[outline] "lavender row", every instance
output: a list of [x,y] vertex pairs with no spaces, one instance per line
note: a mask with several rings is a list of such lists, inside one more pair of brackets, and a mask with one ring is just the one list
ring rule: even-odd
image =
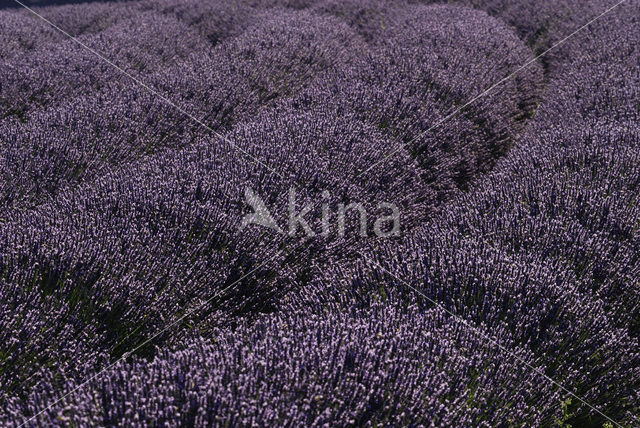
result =
[[[23,359],[35,355],[47,361],[57,356],[65,361],[75,350],[65,348],[69,338],[40,327],[51,324],[87,341],[88,354],[102,350],[118,355],[157,331],[182,314],[215,296],[213,303],[202,308],[202,313],[222,312],[224,316],[267,310],[287,291],[306,282],[314,263],[321,264],[329,250],[349,256],[355,232],[349,234],[349,240],[338,240],[335,226],[327,243],[315,240],[309,248],[297,248],[304,235],[299,227],[297,236],[287,236],[288,200],[291,188],[296,190],[295,211],[310,203],[317,208],[306,218],[316,233],[321,234],[319,202],[325,189],[337,189],[326,201],[333,211],[339,202],[363,201],[371,213],[379,202],[394,203],[409,214],[405,218],[417,217],[426,212],[421,181],[407,154],[378,132],[350,117],[338,119],[328,115],[291,113],[283,116],[267,112],[228,135],[230,140],[240,142],[242,150],[264,163],[238,160],[238,153],[229,144],[200,137],[184,149],[163,151],[142,161],[106,174],[95,181],[60,193],[57,199],[32,210],[10,212],[0,232],[0,270],[4,279],[3,290],[15,311],[29,313],[29,317],[12,318],[8,309],[3,320],[4,348],[6,374],[19,368],[25,377],[38,367]],[[271,207],[283,231],[283,235],[253,225],[241,230],[242,218],[249,208],[245,200],[246,189],[251,189]],[[398,153],[387,165],[388,171],[373,179],[362,178],[347,189],[342,184],[351,177],[352,167],[370,164],[391,149]],[[285,173],[276,176],[267,165]],[[85,331],[100,332],[85,336]]]
[[[477,176],[490,170],[497,159],[506,153],[535,107],[541,84],[540,68],[534,64],[515,78],[503,82],[499,91],[470,105],[465,105],[488,87],[498,83],[531,59],[531,54],[510,30],[482,12],[451,6],[409,7],[386,31],[384,39],[370,46],[364,55],[351,67],[336,71],[330,70],[300,96],[282,101],[290,108],[308,110],[331,107],[337,114],[355,113],[359,119],[380,129],[391,138],[400,141],[421,167],[423,180],[436,192],[437,198],[431,202],[436,206],[460,188],[466,188]],[[369,173],[374,174],[385,166],[379,165]]]
[[[124,76],[118,77],[122,82],[69,100],[30,114],[26,124],[5,119],[0,135],[4,144],[0,151],[3,167],[0,195],[3,209],[29,206],[55,196],[60,188],[97,177],[109,170],[166,147],[188,144],[183,136],[189,133],[211,134],[210,129],[221,132],[257,113],[259,109],[297,90],[324,69],[342,66],[357,50],[352,34],[346,26],[326,18],[317,18],[305,13],[281,13],[264,15],[265,23],[259,24],[212,52],[190,53],[187,61],[147,75],[143,80],[162,94],[170,103]],[[97,65],[101,62],[98,58],[92,58]]]
[[[370,309],[330,315],[284,314],[266,317],[253,325],[242,323],[235,329],[215,329],[205,334],[211,339],[192,339],[184,347],[163,350],[150,362],[134,359],[120,363],[30,422],[42,425],[118,425],[122,424],[164,426],[195,425],[303,425],[308,426],[382,424],[398,425],[419,424],[450,426],[493,426],[515,422],[539,425],[562,416],[559,397],[534,373],[487,346],[482,335],[488,333],[481,327],[470,328],[451,319],[439,311],[423,312],[410,308],[376,305]],[[13,399],[7,402],[5,424],[20,423],[41,410],[58,395],[51,378],[23,401]],[[530,353],[523,349],[512,348],[517,357],[535,364]],[[71,391],[79,384],[69,378],[60,382],[65,390]],[[505,333],[494,329],[491,334],[501,341]]]
[[[134,20],[141,24],[147,14],[161,15],[178,20],[190,28],[191,34],[198,34],[214,45],[225,39],[241,33],[264,8],[240,4],[232,4],[218,0],[209,2],[164,0],[140,1],[89,3],[78,5],[73,4],[60,6],[38,7],[34,11],[73,37],[94,35],[111,28],[127,20]],[[31,52],[54,48],[69,38],[29,11],[18,8],[0,11],[2,20],[0,36],[4,42],[0,45],[0,58],[15,58],[21,55],[27,55]]]
[[[45,47],[18,59],[5,60],[0,72],[2,90],[0,102],[2,117],[15,116],[24,121],[32,110],[43,107],[54,106],[71,97],[85,96],[110,84],[126,80],[122,72],[107,64],[86,48],[75,41],[68,39],[50,49]],[[79,36],[77,40],[100,54],[128,73],[138,76],[157,70],[158,66],[171,64],[195,52],[206,52],[209,44],[177,21],[154,14],[147,13],[125,20],[97,34]]]
[[[640,156],[636,81],[638,59],[636,17],[624,9],[590,29],[586,36],[573,46],[581,46],[580,54],[566,61],[565,73],[552,84],[550,93],[518,147],[497,165],[495,172],[473,191],[452,201],[421,231],[407,238],[404,244],[368,255],[364,266],[329,270],[304,292],[291,296],[283,310],[327,302],[322,306],[339,310],[354,304],[364,305],[390,295],[414,295],[405,282],[460,316],[491,328],[504,328],[515,342],[530,349],[547,368],[545,372],[621,423],[637,424],[640,387],[640,357],[638,350],[638,314],[640,295],[637,291],[640,212],[637,203]],[[584,406],[574,403],[571,424],[601,424],[607,421]],[[343,278],[341,285],[326,291],[327,278]],[[597,41],[592,51],[585,49],[585,40]],[[388,275],[389,270],[405,280],[399,281]],[[615,70],[619,72],[613,82],[610,77]]]
[[[67,39],[67,37],[32,13],[22,9],[0,10],[0,35],[2,42],[0,46],[0,59],[5,60],[12,59],[45,49],[49,49]],[[126,19],[130,19],[135,17],[133,8],[121,3],[91,3],[80,6],[74,5],[51,7],[39,7],[36,12],[74,37],[98,33]]]
[[230,2],[222,0],[216,0],[204,2],[197,0],[142,0],[134,3],[136,8],[145,11],[149,10],[174,17],[194,30],[213,45],[217,45],[227,39],[241,34],[244,30],[260,20],[259,16],[265,11],[267,5],[253,4],[246,2]]

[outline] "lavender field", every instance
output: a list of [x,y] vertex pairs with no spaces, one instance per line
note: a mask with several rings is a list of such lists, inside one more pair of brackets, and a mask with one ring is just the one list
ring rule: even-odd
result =
[[640,0],[139,0],[98,2],[2,0],[0,7],[0,427],[364,426],[489,427],[640,427]]

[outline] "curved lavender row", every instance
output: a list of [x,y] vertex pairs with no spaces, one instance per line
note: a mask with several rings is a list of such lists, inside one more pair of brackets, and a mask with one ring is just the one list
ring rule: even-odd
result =
[[[157,76],[150,76],[153,86],[176,96],[181,106],[197,117],[202,114],[198,109],[211,103],[210,99],[220,97],[216,92],[227,91],[224,96],[236,98],[234,102],[240,105],[265,105],[297,93],[316,79],[321,78],[326,71],[347,67],[360,55],[363,48],[361,40],[349,27],[335,18],[318,16],[305,11],[291,11],[278,9],[257,14],[255,18],[257,22],[247,28],[239,36],[228,39],[214,49],[215,59],[202,58],[197,55],[190,56],[187,68],[180,64]],[[227,74],[237,79],[219,85],[211,84]],[[235,119],[229,123],[237,123],[253,117],[252,113]],[[232,90],[240,91],[239,95],[233,95]]]
[[[378,263],[461,316],[509,331],[513,340],[532,349],[547,368],[548,374],[621,423],[637,424],[640,389],[640,356],[638,350],[640,298],[638,288],[640,243],[637,236],[640,213],[637,202],[640,167],[637,91],[638,55],[637,17],[622,8],[617,14],[592,27],[587,36],[566,48],[582,47],[581,53],[567,62],[566,73],[551,86],[550,94],[520,145],[499,164],[493,174],[474,191],[453,201],[422,231],[406,239],[402,246],[390,246],[376,257]],[[336,310],[390,294],[409,293],[374,265],[366,268],[327,271],[328,278],[344,277],[342,285],[325,292],[322,279],[299,296],[292,295],[283,310],[326,301],[325,307]],[[607,422],[574,401],[572,422],[578,425]],[[611,76],[614,69],[621,72],[603,93],[601,76]],[[585,49],[584,39],[608,43],[590,51]]]
[[[592,131],[556,134],[556,141],[574,137],[573,143],[585,142],[569,149],[547,148],[522,150],[509,175],[505,170],[480,192],[447,213],[447,218],[436,223],[447,234],[428,231],[409,252],[429,248],[422,275],[425,292],[451,305],[467,318],[486,320],[489,315],[500,325],[507,321],[521,338],[535,347],[551,370],[548,375],[562,379],[589,402],[616,419],[632,421],[640,391],[640,355],[638,351],[638,313],[640,298],[637,288],[639,244],[632,231],[640,219],[640,214],[635,203],[640,157],[637,147],[638,130],[613,127],[602,133]],[[588,147],[592,140],[598,143],[596,147]],[[535,271],[544,274],[536,280]],[[547,286],[558,288],[553,293]],[[547,304],[542,303],[555,294]]]
[[403,0],[399,0],[391,2],[383,0],[322,0],[314,3],[310,8],[314,13],[331,15],[342,19],[358,32],[368,43],[376,43],[383,42],[384,38],[388,37],[390,26],[397,24],[400,20],[406,17],[409,4]]
[[[33,354],[42,365],[48,360],[55,366],[65,366],[68,359],[83,360],[84,355],[106,350],[120,354],[155,332],[192,306],[223,290],[267,258],[272,245],[253,247],[253,241],[260,237],[238,232],[239,221],[232,222],[225,213],[233,211],[232,197],[241,197],[241,177],[227,175],[225,162],[231,162],[226,148],[211,146],[204,141],[192,148],[164,157],[159,156],[131,170],[107,175],[95,183],[61,195],[58,202],[41,206],[36,213],[18,214],[16,219],[2,227],[2,271],[6,275],[3,291],[23,290],[12,304],[14,311],[29,313],[30,317],[4,317],[3,374],[8,376],[21,366],[22,375],[11,382],[19,388],[28,388],[29,384],[23,385],[38,367],[28,361]],[[81,345],[89,349],[78,355],[73,347],[68,347],[69,336],[86,338]],[[230,291],[245,287],[247,296],[264,297],[248,282]],[[55,331],[37,329],[44,323],[72,333],[58,336]],[[235,305],[224,295],[225,309],[233,313]],[[266,266],[257,274],[266,275],[272,267]],[[239,298],[240,305],[252,304]],[[253,280],[256,285],[264,281]]]
[[205,2],[198,0],[141,0],[134,3],[140,10],[151,10],[174,17],[197,31],[201,36],[206,38],[213,46],[231,37],[241,34],[243,30],[257,21],[262,8],[253,6],[247,2],[230,2],[223,0],[210,0]]
[[[241,33],[244,28],[248,27],[260,10],[249,5],[235,4],[220,0],[203,2],[196,0],[185,1],[169,0],[135,1],[74,4],[59,6],[37,7],[35,11],[74,37],[102,32],[126,19],[133,19],[141,24],[141,12],[148,12],[170,16],[187,25],[215,45],[221,41]],[[18,55],[25,55],[34,50],[50,49],[57,43],[66,41],[67,37],[28,11],[18,9],[0,11],[0,58],[14,58]]]
[[[270,316],[251,326],[244,324],[233,330],[215,329],[208,333],[210,340],[194,339],[185,349],[161,351],[151,362],[137,359],[119,364],[36,419],[42,425],[193,425],[243,425],[248,426],[285,425],[310,426],[366,424],[426,424],[444,426],[496,426],[514,421],[539,426],[559,412],[559,407],[550,411],[558,401],[556,394],[534,374],[489,348],[478,334],[437,311],[419,312],[415,308],[403,309],[378,305],[369,310],[323,316],[300,314]],[[58,396],[52,379],[24,400],[9,400],[3,424],[20,423]],[[531,354],[521,349],[513,348],[520,358],[531,361]],[[63,387],[70,391],[76,384],[71,380],[62,380]],[[492,335],[503,337],[501,330],[493,330]]]
[[[583,126],[591,127],[595,124],[609,124],[632,123],[640,118],[640,67],[638,63],[640,56],[640,32],[638,24],[640,19],[636,13],[640,4],[634,0],[620,6],[611,16],[591,25],[588,31],[575,37],[562,48],[562,54],[566,55],[565,61],[557,66],[558,79],[549,86],[549,95],[545,101],[545,108],[539,111],[540,119],[534,123],[531,134],[545,133],[545,125],[555,129],[551,132]],[[571,122],[560,120],[564,117],[571,117]]]
[[[129,81],[122,73],[102,61],[84,47],[72,40],[67,40],[50,48],[45,46],[19,59],[5,60],[0,69],[0,109],[0,117],[14,116],[23,119],[34,109],[57,105],[67,98],[83,96],[116,82]],[[126,19],[100,33],[78,36],[78,40],[98,52],[129,73],[137,76],[154,71],[161,65],[172,64],[194,52],[205,52],[210,48],[208,43],[187,27],[174,19],[151,13],[136,14],[134,18]]]
[[[517,0],[456,0],[455,3],[462,4],[485,11],[491,15],[514,27],[520,37],[536,54],[540,54],[555,45],[568,35],[615,4],[620,0],[589,0],[585,1],[577,0],[544,0],[533,2]],[[547,71],[553,73],[557,65],[563,62],[570,51],[557,49],[546,54],[540,61]],[[442,2],[439,0],[409,0],[413,3],[433,4]]]
[[[412,58],[416,65],[412,64],[403,71],[409,76],[418,74],[417,64],[426,56],[435,59],[422,77],[436,95],[439,101],[450,107],[443,110],[443,114],[451,114],[458,107],[483,94],[486,89],[517,72],[514,76],[501,83],[499,89],[478,99],[460,112],[473,130],[475,143],[467,140],[446,148],[452,151],[469,151],[473,161],[468,161],[460,181],[489,170],[497,158],[504,154],[522,128],[522,122],[533,113],[538,100],[542,77],[541,69],[536,62],[525,69],[520,68],[533,59],[531,53],[508,27],[481,12],[466,8],[437,5],[408,10],[408,17],[388,29],[395,39],[385,54],[392,58]],[[418,138],[418,144],[424,144]]]
[[[0,11],[0,59],[15,58],[19,55],[27,55],[31,52],[46,49],[50,49],[56,44],[64,41],[68,38],[36,16],[24,9]],[[126,19],[135,18],[134,9],[124,4],[110,3],[88,3],[81,6],[77,5],[54,7],[43,7],[37,8],[38,12],[45,16],[54,24],[60,26],[71,35],[76,37],[84,35],[97,33]]]
[[36,17],[23,12],[17,13],[14,11],[1,10],[0,13],[0,61],[4,60],[53,42],[62,40],[63,36],[49,25],[41,21]]
[[[423,177],[438,193],[437,202],[444,200],[459,187],[465,188],[477,175],[490,170],[496,159],[505,153],[522,127],[522,121],[530,114],[538,94],[541,77],[539,68],[534,65],[516,78],[505,82],[499,93],[465,109],[460,115],[449,117],[457,108],[487,87],[506,77],[531,58],[531,54],[508,29],[482,12],[451,6],[410,7],[397,22],[388,28],[386,38],[371,47],[363,58],[347,69],[329,73],[300,96],[285,101],[291,108],[312,110],[324,105],[332,106],[338,115],[354,111],[360,119],[382,129],[392,138],[402,141],[423,169]],[[371,172],[376,173],[382,166]]]
[[[83,338],[86,330],[99,332],[93,340],[86,339],[87,352],[107,351],[117,356],[208,298],[223,294],[195,314],[193,322],[214,311],[233,316],[248,311],[267,310],[282,294],[311,277],[311,260],[321,264],[327,251],[321,239],[307,249],[294,248],[302,237],[286,237],[287,200],[290,186],[297,186],[297,211],[310,202],[317,203],[324,189],[340,189],[326,201],[334,205],[339,201],[365,201],[369,210],[379,202],[393,202],[418,216],[424,212],[421,184],[417,170],[409,168],[410,159],[394,144],[352,117],[336,118],[321,114],[277,114],[266,112],[254,121],[236,129],[228,137],[242,144],[243,149],[286,174],[281,178],[257,163],[239,162],[233,148],[201,137],[183,150],[167,150],[140,162],[104,175],[93,184],[62,192],[57,199],[30,211],[12,211],[0,231],[0,272],[4,274],[6,290],[32,290],[36,293],[18,293],[13,308],[30,313],[28,325],[7,315],[2,321],[3,343],[20,344],[3,350],[5,374],[19,369],[22,377],[28,377],[35,368],[24,360],[35,354],[45,362],[58,356],[64,362],[73,355],[64,348],[67,337],[37,330],[44,320]],[[250,187],[274,209],[273,214],[286,231],[284,235],[253,226],[239,230],[246,210],[245,189]],[[351,175],[351,166],[368,165],[392,148],[399,154],[388,165],[388,171],[372,180],[363,178],[347,190],[341,187]],[[342,256],[350,254],[351,239],[332,246]],[[319,234],[319,214],[306,217]],[[41,322],[32,321],[41,313]]]
[[[0,210],[28,206],[54,196],[60,188],[97,177],[117,165],[122,165],[167,146],[188,144],[182,136],[189,132],[206,136],[210,131],[125,76],[120,76],[124,81],[83,97],[74,99],[30,114],[26,125],[6,120],[0,130],[2,175],[0,181]],[[179,107],[197,118],[211,129],[222,131],[256,114],[258,110],[308,83],[322,70],[343,66],[357,51],[357,37],[336,20],[315,17],[307,13],[280,12],[261,15],[264,22],[248,29],[245,33],[221,45],[210,53],[200,52],[190,54],[186,61],[177,66],[154,72],[143,79]]]

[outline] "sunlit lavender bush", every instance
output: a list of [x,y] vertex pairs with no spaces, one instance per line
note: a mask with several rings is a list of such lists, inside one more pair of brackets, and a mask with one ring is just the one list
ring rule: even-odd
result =
[[[0,9],[0,425],[7,426],[538,426],[608,427],[640,424],[640,2],[628,0],[566,40],[566,36],[615,4],[609,0],[572,1],[484,0],[437,1],[399,0],[139,0],[53,5],[43,0],[29,4],[66,35],[20,6]],[[371,213],[380,202],[391,203],[401,211],[401,233],[383,238],[354,233],[307,236],[245,224],[247,188],[261,196],[279,224],[286,224],[292,188],[299,204],[315,207],[306,219],[317,231],[320,211],[355,202]]]

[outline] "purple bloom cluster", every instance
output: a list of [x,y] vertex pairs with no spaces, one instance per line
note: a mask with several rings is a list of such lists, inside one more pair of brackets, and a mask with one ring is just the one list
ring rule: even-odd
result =
[[[0,10],[0,423],[4,426],[375,426],[602,426],[612,420],[626,427],[640,424],[640,204],[640,14],[637,0],[620,6],[540,59],[534,57],[615,3],[608,0],[579,1],[469,0],[456,2],[356,0],[280,0],[222,1],[137,0],[35,8],[40,14],[119,67],[119,71],[22,8]],[[358,202],[370,213],[381,202],[393,203],[401,211],[401,235],[390,239],[320,236],[309,239],[242,223],[247,188],[262,196],[278,224],[286,225],[289,192],[295,188],[298,206]],[[318,231],[319,219],[311,213],[306,220]]]

